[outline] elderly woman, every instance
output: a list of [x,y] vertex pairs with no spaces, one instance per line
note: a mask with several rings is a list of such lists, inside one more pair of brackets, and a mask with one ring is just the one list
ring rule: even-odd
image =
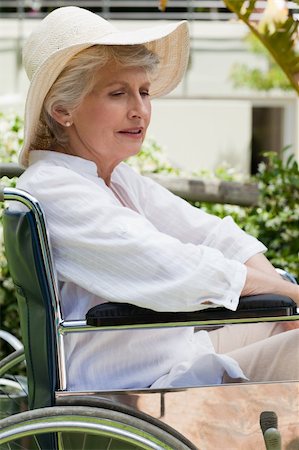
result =
[[[66,319],[83,318],[88,309],[97,304],[110,301],[127,302],[158,311],[189,311],[221,306],[235,311],[241,295],[271,292],[290,296],[299,303],[299,287],[281,279],[264,255],[264,245],[238,228],[231,218],[219,219],[191,206],[151,180],[136,173],[123,161],[140,150],[151,117],[151,97],[164,95],[174,89],[183,76],[188,58],[188,31],[186,22],[127,32],[119,31],[99,16],[78,7],[63,7],[55,10],[40,23],[24,45],[24,63],[31,82],[26,104],[24,145],[19,160],[27,169],[19,180],[18,187],[27,190],[40,201],[46,213],[60,288],[63,314]],[[295,361],[283,362],[298,343],[298,329],[282,333],[283,325],[259,325],[228,327],[209,333],[202,331],[195,333],[192,328],[114,331],[100,334],[68,335],[66,339],[69,390],[157,387],[220,383],[232,379],[298,379],[298,366]],[[276,357],[278,345],[280,350],[280,360]]]

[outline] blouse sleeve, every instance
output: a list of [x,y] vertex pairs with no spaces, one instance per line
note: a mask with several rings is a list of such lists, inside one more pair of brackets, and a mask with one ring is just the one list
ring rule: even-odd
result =
[[126,179],[131,181],[132,185],[131,187],[135,192],[139,204],[143,209],[144,213],[150,222],[154,224],[159,231],[167,233],[183,242],[190,242],[196,245],[204,245],[221,251],[226,258],[233,259],[238,261],[244,263],[252,256],[258,253],[265,252],[267,249],[260,241],[243,231],[234,221],[232,217],[228,216],[222,219],[207,213],[200,209],[192,206],[186,201],[175,195],[148,177],[138,175],[128,165],[125,169],[126,173]]
[[[190,311],[213,306],[223,306],[234,311],[237,307],[240,293],[244,285],[246,276],[246,267],[238,261],[227,258],[219,248],[213,248],[209,245],[218,239],[211,236],[200,243],[179,240],[179,232],[167,233],[152,217],[152,210],[146,217],[120,204],[101,186],[66,168],[54,166],[43,169],[19,182],[19,187],[27,190],[39,200],[46,214],[57,272],[60,280],[73,282],[90,292],[109,301],[126,302],[160,311]],[[187,233],[191,225],[187,224]],[[205,229],[209,226],[206,220]],[[182,227],[182,217],[179,225]]]

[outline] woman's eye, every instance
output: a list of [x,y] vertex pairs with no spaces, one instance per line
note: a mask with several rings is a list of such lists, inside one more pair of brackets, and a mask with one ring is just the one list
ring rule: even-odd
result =
[[124,92],[122,91],[115,91],[117,92],[113,92],[109,95],[114,96],[120,96],[124,94]]
[[144,96],[149,96],[149,91],[145,90],[147,91],[141,91],[141,95]]

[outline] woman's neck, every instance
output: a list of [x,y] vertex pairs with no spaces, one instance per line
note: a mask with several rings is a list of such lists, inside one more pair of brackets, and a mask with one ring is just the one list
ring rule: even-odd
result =
[[100,158],[94,156],[89,153],[83,154],[78,154],[67,146],[63,146],[58,144],[55,146],[53,146],[53,150],[59,153],[63,153],[68,155],[75,156],[94,162],[96,164],[98,176],[103,179],[105,183],[108,187],[110,186],[112,173],[115,168],[121,161],[114,162],[109,164],[105,161],[100,161]]

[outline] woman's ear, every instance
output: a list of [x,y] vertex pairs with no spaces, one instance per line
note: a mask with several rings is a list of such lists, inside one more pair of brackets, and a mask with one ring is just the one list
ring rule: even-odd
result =
[[65,127],[70,127],[72,124],[72,118],[70,113],[63,108],[59,106],[58,106],[52,109],[52,111],[51,116],[52,114],[53,119],[61,125]]

